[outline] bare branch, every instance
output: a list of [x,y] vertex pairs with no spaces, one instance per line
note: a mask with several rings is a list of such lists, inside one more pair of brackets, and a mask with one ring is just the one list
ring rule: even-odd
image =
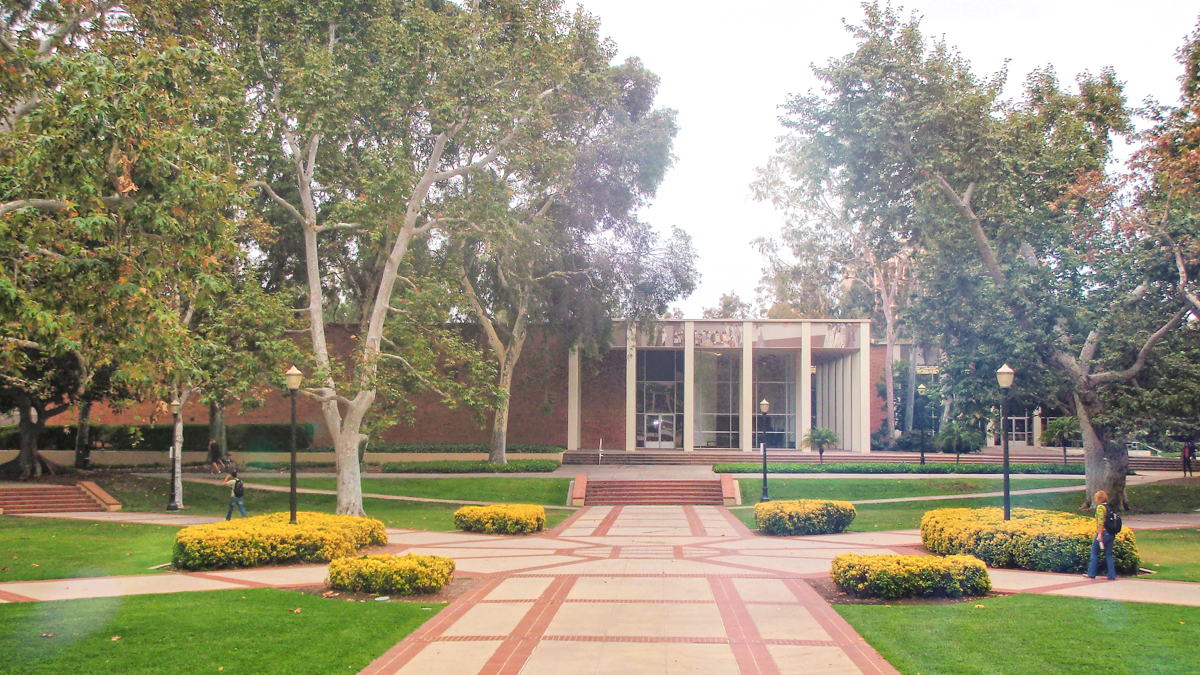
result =
[[488,152],[476,161],[451,169],[434,174],[432,179],[436,182],[463,175],[488,165],[498,156],[500,152],[515,136],[527,119],[543,100],[557,90],[557,86],[545,90],[538,95],[533,103],[520,115],[514,120],[512,126],[506,134],[492,146]]
[[256,187],[260,188],[275,202],[287,211],[303,226],[308,224],[304,218],[296,208],[277,194],[270,185],[262,181],[252,181],[246,185],[252,188]]
[[365,227],[359,223],[351,223],[339,222],[337,223],[329,223],[315,228],[316,232],[320,233],[331,230],[346,229],[361,229]]
[[380,351],[379,357],[390,360],[401,364],[409,373],[415,377],[430,389],[446,398],[451,396],[431,381],[420,372],[406,359],[398,355]]
[[1168,332],[1178,326],[1190,310],[1187,306],[1178,311],[1164,324],[1147,339],[1140,349],[1134,363],[1128,368],[1118,371],[1108,371],[1089,376],[1089,381],[1095,385],[1126,381],[1137,375],[1144,366],[1147,355],[1157,342],[1163,338]]
[[42,350],[46,349],[42,344],[32,341],[19,338],[9,337],[0,337],[0,341],[19,347]]

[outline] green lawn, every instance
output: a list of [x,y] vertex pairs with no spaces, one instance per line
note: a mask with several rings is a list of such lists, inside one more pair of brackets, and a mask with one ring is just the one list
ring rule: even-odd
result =
[[888,661],[903,673],[1046,673],[1069,672],[1159,673],[1190,672],[1200,660],[1200,642],[1197,638],[1200,608],[1033,595],[1015,595],[944,605],[835,605],[836,610]]
[[[379,519],[391,527],[443,531],[455,530],[452,515],[459,505],[436,503],[400,501],[364,498],[364,508],[369,516]],[[163,511],[167,499],[168,481],[164,479],[114,475],[100,481],[101,485],[123,504],[123,509],[133,511]],[[187,513],[225,516],[228,507],[229,488],[220,485],[185,483],[183,500]],[[251,515],[289,510],[289,495],[285,492],[272,492],[248,489],[246,493],[246,506]],[[335,496],[302,494],[298,498],[299,509],[306,510],[333,512],[336,506]],[[547,511],[547,527],[551,527],[566,519],[572,512],[563,508]]]
[[[362,478],[363,493],[369,493],[428,498],[496,502],[525,503],[560,506],[566,504],[568,487],[571,481],[566,478],[520,477],[495,476],[491,477],[447,478]],[[332,478],[298,478],[299,487],[332,490],[336,489],[336,480]],[[290,485],[288,477],[248,477],[246,481],[275,485]]]
[[1158,573],[1144,578],[1200,582],[1200,530],[1192,529],[1156,530],[1136,531],[1137,545],[1142,558],[1142,566],[1156,571]]
[[162,673],[271,672],[304,673],[357,672],[440,610],[444,604],[387,602],[352,603],[276,589],[250,589],[46,602],[0,604],[0,673]]
[[[769,483],[770,494],[773,499],[800,499],[807,498],[855,500],[960,494],[999,491],[1003,489],[1003,479],[982,478],[874,479],[868,478],[822,479],[771,478]],[[1083,480],[1074,478],[1052,479],[1024,479],[1018,478],[1011,481],[1013,490],[1083,485]],[[755,503],[761,495],[762,478],[738,477],[744,503]]]
[[0,517],[0,582],[151,573],[150,567],[169,562],[176,529],[172,527],[139,524],[105,523],[57,519]]

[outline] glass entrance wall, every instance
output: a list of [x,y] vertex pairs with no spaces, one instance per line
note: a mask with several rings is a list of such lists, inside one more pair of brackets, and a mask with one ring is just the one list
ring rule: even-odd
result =
[[636,366],[636,411],[635,426],[637,447],[648,448],[682,448],[684,419],[683,408],[684,355],[683,350],[643,349],[637,351]]
[[[753,378],[755,397],[753,405],[755,421],[755,431],[754,446],[764,442],[770,448],[796,448],[796,407],[796,361],[795,352],[791,350],[755,350],[753,358],[754,367]],[[758,403],[765,399],[769,404],[768,415],[761,415]]]
[[695,396],[694,439],[697,448],[739,448],[741,371],[741,350],[699,350],[695,352],[694,368]]

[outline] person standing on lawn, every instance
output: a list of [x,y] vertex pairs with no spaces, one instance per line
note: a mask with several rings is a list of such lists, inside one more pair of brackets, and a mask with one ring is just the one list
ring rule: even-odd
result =
[[223,483],[225,485],[231,485],[231,493],[227,515],[225,520],[231,520],[235,505],[243,518],[248,518],[244,503],[244,483],[238,476],[238,471],[234,469],[229,472]]
[[1094,494],[1096,532],[1091,543],[1091,553],[1086,576],[1094,580],[1098,570],[1098,555],[1102,551],[1106,559],[1107,571],[1107,579],[1116,580],[1115,559],[1113,547],[1115,534],[1110,532],[1105,528],[1106,518],[1109,510],[1107,493],[1101,489]]
[[212,469],[212,473],[218,473],[222,471],[224,467],[223,456],[219,445],[215,439],[209,441],[208,452],[208,460]]
[[1187,440],[1181,454],[1183,465],[1183,471],[1184,477],[1188,477],[1190,475],[1194,476],[1194,473],[1192,465],[1192,460],[1195,459],[1195,448],[1192,440]]

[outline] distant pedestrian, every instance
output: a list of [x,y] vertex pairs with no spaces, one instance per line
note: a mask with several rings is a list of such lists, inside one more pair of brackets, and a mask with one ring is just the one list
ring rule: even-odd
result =
[[235,469],[230,471],[223,483],[225,485],[231,485],[231,492],[226,520],[231,520],[235,505],[243,518],[247,517],[247,512],[244,503],[244,483],[238,476],[238,471]]
[[[1098,558],[1100,553],[1104,552],[1107,568],[1107,579],[1116,580],[1115,560],[1113,546],[1117,532],[1112,531],[1114,519],[1109,517],[1112,510],[1112,516],[1116,516],[1115,511],[1108,503],[1108,494],[1101,489],[1094,494],[1096,530],[1091,543],[1090,559],[1086,576],[1094,580],[1098,570]],[[1120,525],[1119,516],[1114,527],[1119,531]]]
[[1192,462],[1195,458],[1196,451],[1192,439],[1186,442],[1181,454],[1183,465],[1183,471],[1184,477],[1190,476],[1194,476]]
[[208,448],[208,459],[213,473],[219,473],[224,470],[224,459],[219,445],[215,439],[210,441]]

